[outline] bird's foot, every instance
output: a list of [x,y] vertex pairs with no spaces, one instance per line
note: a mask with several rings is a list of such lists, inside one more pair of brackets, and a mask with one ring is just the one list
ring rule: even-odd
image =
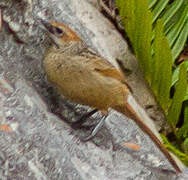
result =
[[73,129],[77,129],[82,128],[89,130],[92,128],[93,128],[93,129],[90,135],[86,137],[81,139],[81,140],[85,142],[86,141],[91,140],[99,131],[102,127],[104,125],[105,121],[107,115],[106,114],[108,113],[104,112],[105,115],[102,118],[97,125],[83,125],[87,120],[88,118],[97,112],[99,111],[96,109],[93,110],[85,114],[77,121],[71,124],[71,126]]
[[93,125],[91,125],[87,126],[89,125],[85,126],[86,125],[83,126],[83,123],[85,123],[89,117],[96,113],[98,110],[96,109],[93,110],[85,114],[77,121],[72,123],[71,126],[73,129],[78,129],[84,127],[89,127],[93,127]]
[[82,141],[86,142],[87,141],[92,139],[100,130],[104,124],[105,122],[106,116],[103,116],[99,123],[98,123],[92,131],[90,135],[82,139]]

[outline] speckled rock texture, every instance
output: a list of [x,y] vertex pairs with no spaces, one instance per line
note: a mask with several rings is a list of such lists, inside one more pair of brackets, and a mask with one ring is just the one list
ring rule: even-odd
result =
[[[124,55],[128,61],[125,64],[129,65],[128,60],[132,59],[134,70],[133,74],[139,77],[137,80],[132,74],[129,79],[134,91],[134,84],[140,85],[140,90],[135,90],[135,94],[143,105],[150,105],[155,103],[145,84],[141,81],[142,77],[137,66],[134,58],[128,50],[126,43],[114,28],[94,7],[95,3],[90,4],[85,0],[1,0],[0,5],[3,23],[0,33],[0,180],[114,180],[139,180],[143,179],[154,180],[163,179],[167,180],[184,179],[188,179],[188,173],[186,168],[182,174],[178,176],[173,173],[173,169],[168,162],[151,141],[137,126],[135,123],[120,114],[113,111],[110,113],[103,128],[92,141],[86,142],[82,142],[79,138],[85,136],[91,131],[84,129],[74,130],[69,126],[67,122],[76,121],[88,108],[83,106],[74,104],[60,97],[46,79],[42,64],[43,55],[48,42],[46,35],[40,25],[38,18],[43,17],[47,19],[62,21],[74,28],[84,39],[89,45],[116,66],[115,58]],[[125,142],[129,142],[137,144],[140,148],[137,150],[125,146]],[[101,118],[100,113],[89,119],[91,123],[95,123]]]

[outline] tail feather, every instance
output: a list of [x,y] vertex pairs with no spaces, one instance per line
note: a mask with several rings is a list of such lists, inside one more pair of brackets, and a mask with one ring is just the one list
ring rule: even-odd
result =
[[166,149],[162,143],[162,140],[153,122],[148,116],[146,112],[144,110],[136,101],[133,96],[129,94],[127,97],[127,104],[123,107],[119,107],[114,109],[120,112],[126,116],[134,120],[137,124],[152,140],[157,146],[160,150],[165,156],[174,168],[178,174],[182,172],[179,166],[184,167],[183,163],[177,160],[177,158],[173,155]]

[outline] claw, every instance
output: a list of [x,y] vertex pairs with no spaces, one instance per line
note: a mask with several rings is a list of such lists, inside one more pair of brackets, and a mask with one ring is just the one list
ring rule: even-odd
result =
[[83,123],[85,123],[89,117],[90,117],[98,111],[99,110],[95,109],[85,114],[77,121],[73,123],[72,122],[72,126],[71,124],[72,128],[77,129],[82,127]]

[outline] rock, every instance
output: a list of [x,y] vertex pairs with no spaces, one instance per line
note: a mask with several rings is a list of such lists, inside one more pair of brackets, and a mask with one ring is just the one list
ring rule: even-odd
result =
[[[73,179],[109,180],[114,179],[118,180],[131,179],[161,179],[172,180],[177,178],[168,162],[151,141],[136,125],[136,124],[118,113],[111,111],[107,119],[104,127],[92,141],[86,142],[82,142],[79,138],[87,135],[91,131],[81,130],[73,130],[66,122],[75,121],[89,108],[79,105],[77,105],[59,97],[51,85],[47,82],[42,65],[43,54],[47,43],[46,36],[37,19],[42,16],[48,19],[54,19],[65,22],[77,30],[80,35],[85,39],[87,43],[116,66],[115,58],[126,53],[129,58],[133,57],[129,51],[127,45],[111,24],[93,7],[85,0],[75,1],[77,0],[39,0],[9,0],[0,2],[2,13],[3,22],[0,34],[0,146],[0,177],[3,179],[19,179],[36,180],[40,179],[61,180]],[[136,150],[126,146],[124,142],[130,142],[137,145],[141,149]],[[100,117],[99,114],[89,119],[97,121]],[[186,169],[181,178],[186,178]]]

